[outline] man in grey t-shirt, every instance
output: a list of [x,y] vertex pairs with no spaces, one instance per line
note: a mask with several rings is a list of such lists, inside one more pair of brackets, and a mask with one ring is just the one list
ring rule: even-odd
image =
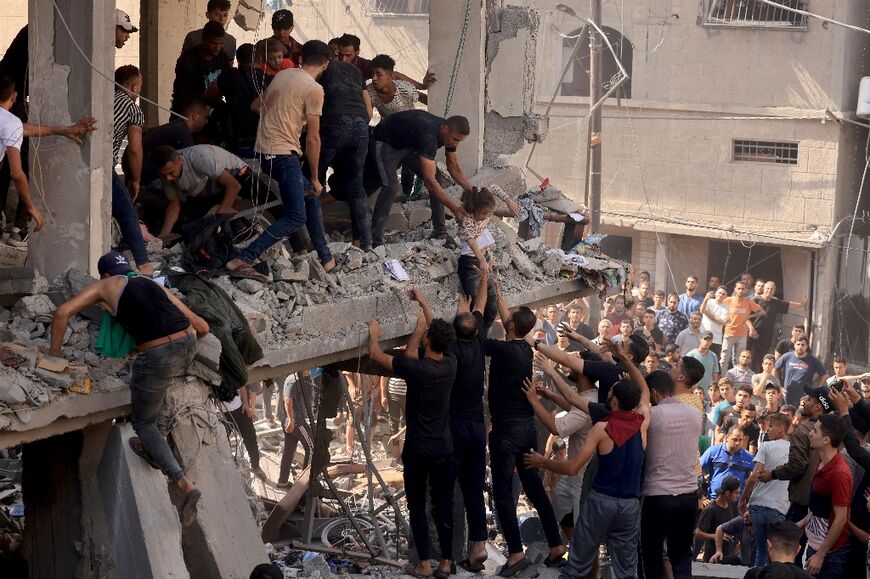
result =
[[747,482],[738,504],[738,510],[744,514],[748,510],[755,530],[756,546],[755,566],[764,566],[768,560],[767,543],[767,528],[769,524],[780,521],[784,521],[790,505],[788,494],[788,480],[772,480],[768,482],[758,482],[758,474],[765,469],[773,469],[787,462],[790,446],[787,436],[790,425],[789,417],[779,412],[769,415],[769,426],[766,442],[761,443],[754,459],[755,464],[754,469]]
[[242,186],[238,179],[248,173],[249,167],[243,160],[223,149],[212,145],[195,145],[178,151],[170,146],[160,146],[152,153],[152,159],[158,170],[164,191],[169,203],[166,209],[163,225],[159,236],[163,238],[170,234],[178,221],[181,214],[182,204],[192,198],[208,198],[222,194],[216,213],[228,213],[234,211],[234,204]]

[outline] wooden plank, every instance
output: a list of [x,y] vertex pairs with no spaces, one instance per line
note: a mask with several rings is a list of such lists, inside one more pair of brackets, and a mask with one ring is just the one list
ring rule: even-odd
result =
[[305,494],[309,485],[310,475],[310,468],[305,468],[275,508],[270,514],[262,529],[261,537],[264,542],[268,542],[275,534],[279,530],[281,526],[294,511]]

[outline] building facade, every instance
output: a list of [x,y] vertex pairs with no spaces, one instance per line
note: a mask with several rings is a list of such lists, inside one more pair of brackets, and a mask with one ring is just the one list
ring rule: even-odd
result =
[[[612,50],[602,45],[603,94],[620,79],[619,60],[629,76],[602,106],[602,227],[609,253],[651,273],[655,288],[682,291],[686,275],[717,276],[731,286],[746,269],[757,277],[777,282],[779,296],[798,301],[807,294],[810,307],[785,316],[784,327],[808,320],[816,352],[828,356],[838,353],[866,366],[868,357],[867,229],[861,218],[868,207],[866,191],[859,202],[868,130],[836,118],[854,119],[860,78],[870,73],[866,56],[870,35],[757,2],[741,3],[695,0],[654,3],[631,1],[604,4],[601,25]],[[544,111],[553,98],[548,137],[531,153],[531,145],[511,157],[511,162],[525,167],[530,179],[547,178],[583,201],[586,189],[589,94],[589,27],[585,27],[586,3],[570,2],[559,11],[546,1],[531,2],[542,14],[538,39],[537,110]],[[868,10],[861,2],[815,3],[792,3],[832,19],[868,29]]]

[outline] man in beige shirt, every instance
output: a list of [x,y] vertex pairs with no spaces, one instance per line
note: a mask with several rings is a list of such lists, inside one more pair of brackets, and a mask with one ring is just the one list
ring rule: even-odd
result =
[[[250,265],[259,255],[303,226],[307,227],[309,236],[326,271],[335,268],[335,262],[327,245],[319,199],[323,187],[317,178],[320,152],[320,122],[324,99],[324,90],[315,80],[327,69],[330,53],[328,46],[320,41],[312,40],[303,45],[301,55],[301,67],[279,72],[261,98],[251,106],[260,112],[261,119],[256,140],[255,151],[263,172],[278,182],[284,214],[226,266],[229,270],[254,278],[266,278]],[[301,163],[302,149],[300,140],[302,131],[307,126],[305,157],[312,176],[310,182],[303,176]]]

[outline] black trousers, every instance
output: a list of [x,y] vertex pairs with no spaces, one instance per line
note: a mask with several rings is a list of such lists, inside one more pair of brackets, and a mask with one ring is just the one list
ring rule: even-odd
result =
[[453,460],[453,474],[458,480],[464,502],[469,533],[468,538],[471,542],[487,540],[487,526],[484,493],[486,453],[486,436],[484,423],[460,419],[451,419],[451,428],[454,449]]
[[[797,523],[807,516],[810,508],[806,505],[802,505],[792,502],[786,516],[786,520]],[[806,548],[806,535],[802,533],[801,540],[801,548],[795,559],[795,565],[802,567],[802,560],[805,548]]]
[[[0,162],[0,211],[5,211],[8,193],[10,186],[12,182],[11,177],[10,168],[8,160],[4,160],[4,162]],[[14,217],[11,221],[14,227],[18,227],[22,234],[27,233],[30,216],[19,196]],[[29,138],[24,138],[20,152],[21,158],[22,169],[26,176],[29,177]]]
[[278,482],[284,483],[288,482],[292,464],[298,444],[301,442],[304,455],[304,459],[302,468],[306,468],[310,463],[313,443],[307,423],[297,418],[295,421],[295,427],[292,433],[284,432],[284,446],[280,465]]
[[252,469],[259,468],[260,455],[258,445],[256,431],[252,419],[245,414],[242,407],[230,412],[225,412],[224,417],[231,425],[232,423],[239,434],[248,453]]
[[428,488],[432,502],[432,515],[435,523],[442,559],[452,559],[453,515],[453,498],[452,455],[423,455],[410,450],[406,442],[402,455],[404,468],[403,475],[408,506],[411,531],[420,561],[430,560],[432,556],[432,547],[429,535],[429,523],[426,510],[426,493]]
[[523,454],[537,449],[537,436],[534,418],[509,420],[493,424],[490,440],[490,462],[496,510],[510,554],[523,552],[523,545],[519,529],[516,509],[517,503],[513,498],[513,474],[515,469],[520,479],[524,492],[538,513],[548,544],[551,548],[562,544],[561,534],[552,505],[547,495],[537,469],[527,468],[523,462]]
[[641,518],[641,544],[642,562],[646,579],[659,579],[665,577],[663,560],[664,552],[664,542],[667,541],[667,554],[673,570],[673,579],[692,579],[692,550],[698,503],[697,492],[678,495],[647,496],[643,500]]

